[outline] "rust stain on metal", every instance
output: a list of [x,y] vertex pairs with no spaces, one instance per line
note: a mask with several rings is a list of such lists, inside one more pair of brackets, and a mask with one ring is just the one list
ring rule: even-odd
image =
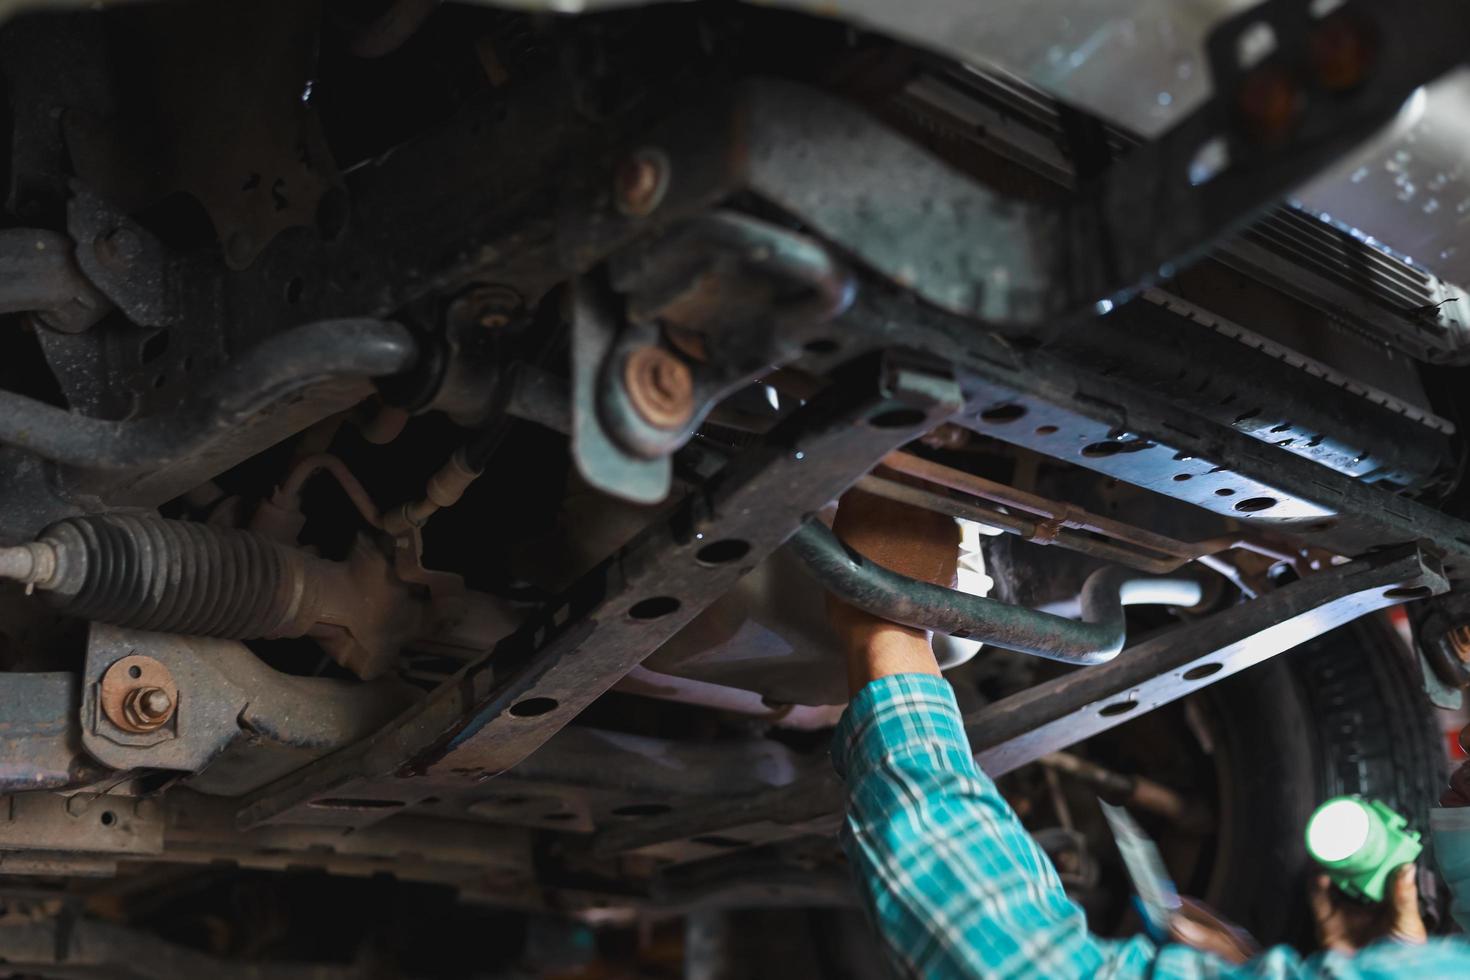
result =
[[104,716],[121,730],[134,733],[146,733],[162,727],[174,716],[178,702],[178,688],[168,668],[151,656],[131,655],[121,658],[111,665],[101,679],[99,701]]
[[687,365],[675,355],[661,348],[649,346],[636,349],[628,356],[624,366],[624,382],[630,400],[635,410],[650,424],[667,429],[675,429],[689,421],[694,408],[692,375]]

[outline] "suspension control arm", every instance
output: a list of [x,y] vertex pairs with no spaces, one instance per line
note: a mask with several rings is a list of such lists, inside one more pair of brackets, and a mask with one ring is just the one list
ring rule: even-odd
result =
[[[161,468],[204,451],[213,441],[266,409],[303,397],[308,389],[326,383],[393,375],[411,367],[419,352],[407,329],[393,322],[367,319],[317,321],[273,336],[230,364],[194,398],[172,411],[125,421],[110,421],[79,415],[15,393],[0,391],[0,443],[24,448],[44,458],[86,470],[128,471]],[[356,398],[372,392],[367,386]]]

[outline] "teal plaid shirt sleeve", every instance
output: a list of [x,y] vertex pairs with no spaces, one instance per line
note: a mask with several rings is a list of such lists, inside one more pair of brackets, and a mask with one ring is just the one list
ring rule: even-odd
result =
[[1091,936],[1082,910],[1068,898],[1053,868],[988,777],[976,768],[949,683],[930,675],[904,673],[869,683],[853,700],[835,734],[834,761],[849,790],[844,842],[863,899],[899,976],[929,978],[1018,977],[1055,979],[1100,977],[1267,978],[1470,977],[1470,944],[1448,940],[1415,947],[1382,942],[1353,957],[1325,953],[1305,961],[1282,946],[1239,968],[1182,945],[1157,946],[1142,936],[1116,942]]

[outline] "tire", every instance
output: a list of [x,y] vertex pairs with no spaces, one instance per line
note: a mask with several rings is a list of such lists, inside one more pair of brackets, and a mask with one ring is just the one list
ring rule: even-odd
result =
[[1308,950],[1316,944],[1305,893],[1316,868],[1306,851],[1302,833],[1313,808],[1330,796],[1349,792],[1383,800],[1408,818],[1410,826],[1427,836],[1427,810],[1435,804],[1446,778],[1447,759],[1431,706],[1420,687],[1417,664],[1385,617],[1380,614],[1359,620],[1217,685],[1203,696],[1219,741],[1216,750],[1219,797],[1218,845],[1206,897],[1211,904],[1266,943],[1287,942]]

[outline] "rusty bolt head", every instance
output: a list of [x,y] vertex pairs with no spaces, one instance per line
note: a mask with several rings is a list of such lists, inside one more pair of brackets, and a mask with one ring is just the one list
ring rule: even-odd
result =
[[113,663],[102,676],[98,694],[102,713],[108,721],[125,732],[143,734],[160,729],[174,717],[178,702],[178,688],[168,668],[154,658],[140,655],[128,655]]
[[123,710],[128,719],[136,728],[146,731],[162,726],[172,715],[174,707],[173,700],[166,691],[157,687],[139,687],[130,691],[124,699]]
[[677,429],[688,422],[694,411],[692,375],[687,365],[674,354],[661,348],[649,346],[636,349],[628,357],[625,363],[624,380],[629,399],[637,413],[651,425],[666,429]]
[[667,158],[660,150],[645,148],[633,153],[620,164],[614,178],[614,196],[617,208],[621,213],[633,217],[641,217],[652,213],[660,203],[667,188],[669,176],[669,164]]

